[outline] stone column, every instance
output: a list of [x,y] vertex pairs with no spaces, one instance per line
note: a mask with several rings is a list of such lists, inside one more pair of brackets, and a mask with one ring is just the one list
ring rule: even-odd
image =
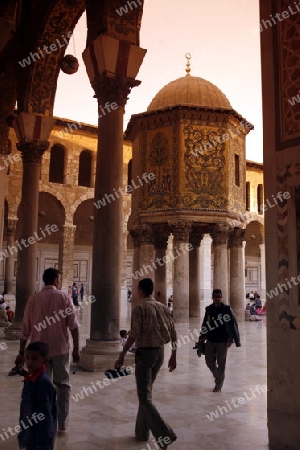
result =
[[262,300],[266,300],[266,270],[265,251],[265,244],[261,244],[259,245],[260,249],[260,290],[259,294],[260,294]]
[[38,219],[39,183],[42,157],[49,145],[48,138],[55,121],[53,118],[22,112],[15,117],[12,124],[16,132],[18,140],[17,148],[21,153],[23,165],[22,190],[22,199],[19,207],[20,233],[20,238],[17,244],[18,250],[18,256],[16,282],[16,303],[15,318],[11,327],[8,327],[6,337],[9,339],[19,338],[19,331],[25,308],[28,298],[35,292],[35,288],[37,267],[37,243],[39,236],[37,233]]
[[61,289],[68,292],[68,287],[73,284],[73,266],[74,246],[74,242],[76,229],[76,225],[72,225],[63,225],[61,228],[62,232],[59,247],[59,269],[61,273],[62,277],[62,285]]
[[154,238],[155,260],[156,267],[155,274],[155,294],[160,291],[160,298],[154,297],[159,301],[167,306],[167,270],[166,255],[167,251],[168,243],[169,232],[165,231],[163,226],[158,225],[154,225]]
[[7,255],[5,262],[5,270],[4,289],[8,295],[12,295],[12,285],[14,269],[14,259],[12,251],[8,251],[13,248],[14,244],[16,228],[18,218],[8,218],[7,235]]
[[132,294],[132,309],[137,304],[139,300],[137,295],[138,289],[138,284],[139,278],[137,274],[140,269],[140,243],[139,234],[137,230],[135,229],[130,229],[129,231],[131,235],[134,244],[134,248],[133,261],[131,278],[132,282],[131,286]]
[[241,229],[235,228],[230,234],[229,244],[230,250],[230,304],[238,320],[244,320],[245,300],[245,258],[244,249],[245,229]]
[[196,231],[192,231],[189,238],[189,241],[193,248],[189,253],[189,317],[200,317],[200,251],[199,249],[202,238],[202,234]]
[[186,221],[179,221],[176,223],[170,223],[174,237],[173,246],[174,269],[173,292],[173,298],[174,318],[176,322],[189,322],[189,253],[188,249],[190,248],[189,241],[189,235],[191,228],[191,223]]
[[154,282],[155,274],[155,269],[156,271],[154,260],[154,238],[152,225],[145,223],[141,225],[139,232],[140,248],[140,259],[139,266],[140,274],[139,279],[148,278],[152,278]]
[[227,250],[228,240],[228,228],[225,226],[216,225],[212,233],[214,253],[214,280],[213,289],[221,289],[223,294],[223,302],[228,304],[228,254]]
[[[20,226],[20,242],[21,248],[18,252],[18,257],[16,283],[16,302],[15,321],[22,321],[24,311],[28,298],[35,292],[36,274],[36,268],[37,242],[35,238],[38,227],[38,212],[39,190],[39,180],[42,157],[50,142],[33,142],[29,143],[17,144],[18,149],[21,151],[23,163],[22,200],[19,208]],[[35,242],[31,244],[27,243],[29,238],[33,238]]]
[[201,242],[200,249],[200,297],[201,303],[200,312],[204,311],[205,306],[211,303],[211,298],[212,292],[211,288],[212,272],[211,265],[212,267],[212,250],[211,246],[212,240],[209,234],[205,234]]
[[2,249],[3,241],[4,219],[4,208],[5,198],[7,191],[8,180],[7,171],[7,156],[9,155],[0,154],[0,250]]
[[[94,209],[94,229],[92,283],[92,294],[97,299],[92,303],[91,326],[90,339],[82,350],[81,367],[85,370],[93,371],[100,370],[112,366],[120,349],[120,298],[123,231],[123,200],[122,196],[123,180],[123,118],[125,105],[129,94],[132,88],[140,84],[135,78],[145,53],[145,51],[129,42],[122,41],[106,35],[99,35],[82,54],[91,83],[98,101],[98,142],[95,187],[95,202],[105,199],[106,205]],[[136,57],[130,58],[133,51]]]

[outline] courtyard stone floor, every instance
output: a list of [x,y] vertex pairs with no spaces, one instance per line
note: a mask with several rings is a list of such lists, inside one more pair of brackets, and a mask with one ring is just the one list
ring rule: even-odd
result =
[[[259,322],[243,322],[239,324],[240,328],[242,347],[237,349],[233,343],[228,353],[225,383],[221,393],[212,393],[214,385],[212,376],[205,364],[204,357],[198,358],[195,350],[192,349],[195,339],[194,329],[200,330],[200,319],[193,319],[187,324],[177,324],[176,329],[182,346],[178,349],[177,369],[172,373],[168,372],[167,364],[170,353],[169,345],[165,347],[165,362],[154,385],[153,400],[164,419],[171,425],[179,438],[168,448],[172,450],[268,450],[266,404],[266,318]],[[75,374],[71,373],[72,391],[70,424],[68,432],[56,439],[55,450],[156,450],[151,436],[148,443],[137,443],[134,438],[134,427],[137,408],[137,399],[134,374],[123,377],[101,388],[95,382],[104,380],[104,373],[91,373],[78,370]],[[19,376],[10,377],[6,376],[14,364],[14,360],[18,350],[18,341],[4,341],[3,329],[0,329],[0,344],[6,342],[7,350],[0,350],[0,430],[18,425],[19,404],[23,378]],[[90,306],[85,306],[79,313],[81,327],[81,345],[85,346],[85,341],[89,336]],[[121,328],[129,329],[130,307],[123,292],[121,308]],[[0,450],[19,449],[16,436],[12,436],[4,440],[0,438]]]

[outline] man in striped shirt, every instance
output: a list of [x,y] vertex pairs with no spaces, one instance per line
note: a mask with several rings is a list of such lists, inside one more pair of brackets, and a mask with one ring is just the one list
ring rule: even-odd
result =
[[149,431],[151,431],[161,449],[167,449],[168,445],[175,441],[177,437],[173,430],[162,418],[152,402],[152,387],[158,373],[163,363],[164,357],[164,345],[172,340],[172,353],[168,363],[169,371],[172,372],[176,367],[176,343],[177,337],[172,318],[167,307],[161,303],[156,301],[152,295],[154,288],[153,282],[149,277],[139,281],[139,297],[143,300],[141,304],[135,307],[132,313],[130,335],[118,359],[115,364],[115,367],[121,367],[124,362],[124,358],[126,353],[135,342],[136,348],[136,364],[135,371],[137,390],[139,402],[139,407],[136,421],[135,432],[137,440],[146,442],[149,438]]
[[60,290],[61,282],[61,277],[59,271],[53,268],[47,268],[43,275],[43,281],[45,285],[40,292],[30,297],[27,303],[24,314],[21,331],[20,349],[19,354],[16,359],[16,366],[24,365],[24,354],[27,341],[41,341],[47,343],[49,347],[49,360],[46,367],[48,375],[52,378],[57,390],[58,414],[58,429],[64,432],[67,428],[69,414],[70,392],[71,388],[69,378],[69,352],[70,346],[69,329],[71,333],[73,341],[73,347],[72,356],[74,362],[78,362],[80,358],[79,351],[79,326],[72,301],[68,294]]

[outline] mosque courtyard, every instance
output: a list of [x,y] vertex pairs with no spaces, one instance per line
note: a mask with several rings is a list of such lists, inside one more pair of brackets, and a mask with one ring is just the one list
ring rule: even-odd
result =
[[[199,319],[193,319],[187,324],[177,324],[176,329],[181,346],[178,350],[177,369],[172,373],[168,372],[167,364],[171,348],[165,345],[165,362],[154,385],[154,402],[161,414],[169,423],[177,434],[178,440],[168,447],[172,450],[268,450],[267,422],[266,363],[266,317],[260,322],[239,322],[242,347],[238,348],[233,344],[228,353],[225,383],[221,393],[213,393],[213,378],[205,364],[204,357],[198,358],[193,348],[196,331],[200,325]],[[70,424],[68,432],[64,436],[59,435],[56,440],[55,450],[157,450],[151,436],[148,442],[136,442],[134,436],[134,428],[137,409],[137,399],[134,374],[108,382],[104,373],[99,372],[91,373],[78,370],[75,374],[71,373],[72,391]],[[1,419],[0,444],[1,450],[9,450],[18,449],[17,437],[8,431],[9,426],[13,429],[18,423],[19,408],[22,385],[22,377],[18,376],[8,377],[8,373],[12,367],[19,348],[17,341],[4,341],[3,327],[0,331],[0,344],[6,343],[8,348],[1,350],[0,381],[0,415]],[[85,346],[85,341],[89,336],[90,305],[80,310],[79,314],[81,337],[81,346]],[[130,319],[130,305],[123,290],[121,309],[121,328],[129,329]],[[132,357],[125,362],[126,366],[134,365]]]

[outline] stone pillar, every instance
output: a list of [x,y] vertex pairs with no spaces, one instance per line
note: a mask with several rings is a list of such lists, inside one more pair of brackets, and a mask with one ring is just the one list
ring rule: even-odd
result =
[[73,266],[74,246],[74,242],[76,229],[76,225],[63,225],[61,228],[62,230],[59,248],[59,269],[61,273],[62,277],[62,285],[61,289],[68,292],[68,287],[73,284]]
[[223,302],[228,304],[228,254],[227,250],[228,240],[228,228],[224,226],[216,225],[212,233],[214,253],[214,278],[213,289],[221,289],[223,294]]
[[189,322],[189,250],[188,252],[189,244],[189,235],[191,228],[191,223],[186,221],[177,221],[179,222],[170,224],[174,236],[173,247],[174,269],[173,292],[173,298],[174,318],[176,322]]
[[5,262],[5,270],[4,289],[8,295],[12,295],[12,285],[14,269],[14,260],[13,253],[9,250],[14,246],[15,234],[16,230],[17,218],[8,218],[7,235],[7,255]]
[[7,171],[7,155],[0,154],[0,250],[2,249],[3,241],[4,219],[4,208],[5,198],[7,191],[8,180]]
[[132,308],[137,304],[139,300],[138,297],[138,284],[139,278],[137,274],[140,269],[140,243],[139,234],[137,230],[135,229],[130,229],[129,231],[131,235],[134,244],[134,248],[133,261],[131,278],[132,282],[131,286],[132,294]]
[[241,229],[235,228],[230,234],[229,244],[230,250],[230,304],[238,320],[244,320],[245,302],[245,258],[244,249],[245,229]]
[[[50,144],[47,142],[33,142],[29,143],[17,144],[18,149],[22,152],[23,166],[22,197],[19,211],[20,223],[20,246],[23,241],[22,249],[18,253],[18,257],[16,283],[16,302],[15,321],[22,321],[24,310],[28,299],[35,291],[37,258],[37,242],[35,238],[38,226],[39,181],[42,156]],[[27,244],[30,237],[36,241],[31,244]]]
[[155,273],[155,295],[160,291],[160,298],[154,297],[159,301],[167,306],[167,262],[166,256],[167,251],[168,243],[169,232],[165,231],[163,226],[158,225],[154,225],[154,237],[155,259],[156,268]]
[[265,244],[261,244],[259,245],[260,249],[260,290],[259,294],[260,294],[262,300],[266,301],[266,270],[265,251]]
[[201,242],[200,249],[200,296],[201,304],[200,309],[201,315],[204,310],[205,306],[211,303],[211,298],[212,292],[211,288],[212,284],[211,279],[212,281],[212,268],[211,270],[212,262],[212,250],[211,246],[212,240],[209,234],[205,234]]
[[[86,346],[82,349],[81,366],[84,370],[94,371],[99,370],[112,366],[120,349],[119,331],[120,327],[120,297],[123,238],[123,197],[119,190],[123,188],[123,118],[125,105],[131,88],[140,84],[135,78],[145,53],[142,49],[127,42],[116,39],[106,35],[99,35],[82,54],[91,83],[98,101],[98,142],[95,187],[95,202],[102,199],[106,199],[106,205],[94,210],[94,229],[92,283],[92,294],[97,299],[92,303],[91,326],[91,334]],[[133,51],[136,56],[130,58]]]
[[148,278],[152,278],[154,282],[155,274],[154,251],[154,238],[152,225],[145,223],[141,225],[139,232],[140,248],[140,259],[139,266],[140,274],[139,279]]
[[196,231],[192,231],[189,238],[189,241],[193,248],[189,253],[189,317],[200,317],[200,251],[199,249],[202,238],[202,234],[201,234]]
[[42,157],[49,145],[48,138],[55,121],[52,117],[47,117],[21,112],[18,116],[14,117],[12,124],[16,132],[18,140],[17,148],[21,153],[23,164],[22,191],[22,197],[19,209],[20,237],[18,245],[18,256],[16,282],[16,303],[15,318],[11,327],[8,328],[6,336],[9,339],[19,338],[19,331],[25,308],[28,299],[35,291],[37,264],[38,217],[39,183]]

